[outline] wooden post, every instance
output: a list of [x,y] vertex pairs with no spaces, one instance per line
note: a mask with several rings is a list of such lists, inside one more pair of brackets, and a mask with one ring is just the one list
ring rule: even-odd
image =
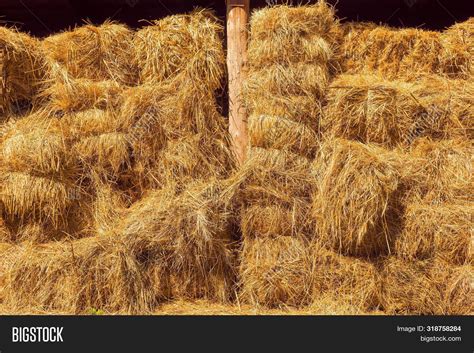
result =
[[240,164],[245,160],[248,146],[247,125],[247,113],[243,103],[242,92],[243,83],[246,77],[247,69],[247,48],[248,34],[247,27],[249,15],[250,0],[227,0],[227,61],[229,85],[229,130],[232,140],[233,150],[237,159]]

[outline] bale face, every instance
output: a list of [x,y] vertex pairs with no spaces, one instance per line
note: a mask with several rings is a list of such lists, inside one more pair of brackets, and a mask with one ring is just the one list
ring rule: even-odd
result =
[[25,34],[20,33],[15,30],[4,27],[0,27],[0,111],[0,115],[15,113],[21,113],[25,108],[28,109],[31,104],[39,100],[39,93],[42,87],[42,83],[44,79],[45,72],[43,56],[41,52],[39,42],[35,39]]
[[473,76],[474,70],[473,58],[474,48],[474,40],[472,39],[474,34],[474,18],[470,17],[467,21],[461,23],[457,23],[442,33],[441,38],[443,49],[440,56],[440,61],[441,71],[450,77],[464,79],[468,79]]
[[[133,32],[125,26],[111,22],[106,22],[100,26],[90,24],[65,32],[48,37],[42,43],[46,57],[51,66],[58,65],[67,71],[68,76],[73,79],[87,79],[95,81],[111,80],[123,84],[133,84],[135,73],[131,64],[133,60],[132,44]],[[51,72],[52,78],[56,78],[53,68]]]
[[134,50],[135,60],[138,66],[141,83],[160,83],[166,80],[181,80],[187,84],[202,88],[203,86],[212,91],[221,87],[224,71],[225,57],[221,39],[223,28],[215,16],[207,11],[196,11],[188,15],[171,16],[159,21],[154,21],[152,25],[142,29],[135,34],[134,43]]
[[472,237],[472,222],[474,215],[474,207],[469,204],[454,204],[428,205],[415,203],[408,206],[406,210],[404,224],[404,230],[395,242],[395,253],[400,257],[409,261],[422,260],[436,257],[440,258],[449,263],[456,265],[462,265],[468,263],[472,263],[474,253]]
[[241,296],[243,300],[257,306],[261,305],[271,307],[301,306],[309,303],[311,299],[311,280],[313,265],[308,245],[305,241],[300,238],[283,236],[272,239],[268,238],[248,238],[244,240],[241,256],[240,273],[241,287]]
[[317,133],[310,127],[290,120],[282,117],[278,117],[261,115],[251,115],[248,119],[248,134],[251,147],[272,148],[290,151],[310,158],[316,154],[318,137]]
[[400,178],[398,156],[378,147],[338,139],[327,143],[313,163],[313,171],[316,180],[317,188],[313,196],[313,213],[316,220],[317,229],[316,233],[322,243],[331,248],[344,254],[355,255],[371,255],[390,251],[394,235],[398,230],[399,226],[398,193]]

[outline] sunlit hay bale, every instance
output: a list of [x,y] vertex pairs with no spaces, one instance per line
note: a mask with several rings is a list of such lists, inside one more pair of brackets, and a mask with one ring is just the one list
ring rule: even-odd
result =
[[166,80],[178,79],[187,85],[200,89],[204,88],[213,91],[222,87],[225,67],[225,56],[222,43],[223,28],[220,22],[210,11],[202,10],[197,10],[189,14],[170,16],[160,20],[153,21],[150,26],[144,27],[135,34],[134,43],[135,60],[139,69],[140,83],[160,83]]
[[306,158],[283,151],[277,150],[269,150],[258,148],[251,148],[248,153],[248,157],[246,161],[239,171],[235,172],[227,181],[229,190],[233,190],[235,196],[234,200],[238,207],[245,208],[254,204],[271,205],[277,203],[291,208],[296,201],[309,202],[313,184],[313,180],[311,174],[310,161]]
[[440,33],[409,28],[405,29],[396,29],[380,26],[371,29],[370,25],[366,31],[355,26],[356,34],[351,36],[350,30],[346,36],[341,49],[346,59],[345,67],[349,69],[349,73],[358,73],[371,71],[379,73],[388,79],[400,78],[413,79],[421,75],[439,72],[439,56],[441,52],[441,47]]
[[87,137],[82,139],[73,146],[73,151],[84,165],[99,173],[113,176],[117,176],[122,172],[130,167],[131,163],[131,146],[126,134],[122,133],[110,132],[112,133],[105,133],[95,136]]
[[288,206],[279,204],[254,204],[246,208],[241,211],[241,225],[242,235],[244,239],[251,238],[276,238],[282,236],[287,236],[310,235],[312,230],[310,219],[310,207],[309,203],[295,201],[292,205]]
[[410,192],[409,197],[422,200],[427,203],[433,203],[465,201],[469,202],[473,202],[474,186],[473,166],[474,160],[474,147],[471,141],[461,140],[452,140],[432,141],[428,139],[420,139],[413,147],[410,153],[405,172],[413,181]]
[[112,80],[94,81],[87,79],[67,79],[65,80],[57,80],[44,91],[44,95],[48,97],[49,101],[48,105],[52,111],[67,112],[94,108],[101,109],[106,109],[115,108],[120,105],[122,96],[121,95],[124,89],[120,84]]
[[440,258],[449,263],[456,265],[461,265],[473,262],[474,258],[472,223],[474,216],[474,206],[471,204],[452,204],[428,205],[421,203],[415,203],[407,206],[404,217],[404,227],[403,231],[395,242],[395,251],[396,255],[408,261],[422,260],[436,257]]
[[0,27],[0,116],[10,113],[20,113],[31,105],[37,103],[39,90],[42,88],[42,83],[45,73],[45,65],[38,40],[27,35],[5,27]]
[[47,60],[53,65],[57,64],[66,70],[71,79],[87,79],[95,81],[110,80],[122,84],[133,84],[135,79],[135,73],[132,66],[133,60],[133,52],[132,48],[133,32],[124,25],[107,21],[98,27],[90,23],[70,31],[63,32],[46,38],[42,43]]
[[322,243],[327,247],[346,255],[373,255],[390,252],[394,235],[399,231],[400,225],[399,189],[401,180],[400,169],[400,158],[398,154],[375,146],[339,139],[326,142],[313,164],[313,171],[316,182],[316,189],[313,195],[313,215],[316,221],[317,235]]
[[75,186],[67,179],[55,179],[54,177],[42,176],[34,176],[29,174],[18,172],[2,171],[0,174],[0,201],[4,206],[4,211],[9,218],[17,217],[21,220],[26,220],[32,217],[37,220],[50,222],[54,225],[63,224],[65,220],[66,211],[71,202],[69,195],[70,190]]
[[107,312],[119,313],[150,313],[155,301],[151,283],[140,263],[126,248],[120,240],[106,237],[96,238],[92,237],[71,242],[58,242],[40,246],[23,246],[16,249],[17,255],[6,271],[4,296],[6,304],[29,308],[34,308],[47,311],[55,309],[70,313],[86,313],[93,309],[99,308]]
[[441,34],[442,51],[440,55],[440,60],[441,72],[451,77],[466,79],[471,78],[474,72],[474,65],[473,61],[474,53],[474,18],[472,17],[461,23],[456,23]]
[[450,106],[450,117],[446,127],[444,135],[450,138],[459,137],[459,136],[474,140],[474,105],[472,102],[472,98],[474,95],[474,81],[451,80],[453,89],[450,92],[451,97]]
[[299,37],[307,37],[315,34],[321,36],[330,43],[334,43],[339,41],[341,33],[337,20],[335,18],[335,9],[324,1],[318,1],[318,3],[313,5],[299,6],[278,5],[276,6],[266,7],[254,12],[251,19],[251,32],[252,40],[259,41],[270,38],[275,39],[290,40],[292,39],[296,42]]
[[157,163],[155,169],[151,171],[151,176],[159,186],[165,186],[170,184],[177,183],[184,185],[191,180],[212,178],[223,179],[227,177],[233,169],[235,165],[229,146],[229,141],[202,134],[198,134],[188,136],[175,140],[168,141],[166,147],[159,152],[156,159]]
[[[444,298],[446,305],[446,313],[450,315],[474,315],[474,267],[472,263],[467,265],[456,267],[451,267],[451,268],[446,279],[444,291]],[[442,261],[436,268],[437,271],[446,274],[446,270]],[[437,275],[436,271],[434,275]]]
[[294,153],[298,153],[309,158],[313,157],[317,149],[318,134],[312,128],[306,125],[292,121],[286,118],[266,115],[250,115],[248,118],[248,134],[251,147],[272,148],[286,150]]
[[396,81],[387,81],[377,76],[371,75],[341,75],[332,82],[327,95],[327,102],[321,123],[322,130],[330,136],[341,137],[366,143],[375,143],[390,147],[394,147],[400,144],[407,144],[412,130],[417,117],[425,111],[423,107],[413,96],[413,84]]
[[382,274],[381,299],[384,310],[387,314],[411,314],[440,315],[447,314],[443,294],[443,288],[445,276],[431,276],[430,272],[433,266],[433,261],[427,261],[407,262],[390,256],[385,262]]
[[92,202],[93,220],[95,233],[99,236],[109,234],[118,224],[126,211],[127,206],[129,206],[129,202],[123,193],[118,190],[108,183],[100,182],[100,181],[94,186],[95,190],[95,196]]
[[290,306],[299,307],[309,304],[311,300],[312,288],[313,260],[310,253],[308,243],[303,238],[283,236],[275,238],[244,238],[239,271],[241,290],[240,294],[241,300],[257,306],[278,307],[285,307]]
[[315,99],[324,95],[329,82],[329,73],[328,68],[323,65],[313,65],[298,63],[290,66],[274,65],[249,73],[247,80],[246,79],[244,90],[246,98],[250,105],[256,105],[257,102],[252,103],[251,100],[259,101],[260,97],[287,96],[309,96]]
[[258,70],[273,65],[282,65],[286,66],[298,63],[326,65],[332,65],[335,58],[334,50],[330,44],[324,39],[318,35],[311,35],[307,37],[303,36],[295,37],[272,37],[261,40],[249,40],[248,59],[251,70]]
[[[189,184],[178,196],[172,188],[152,192],[130,208],[128,213],[115,232],[126,239],[128,246],[138,257],[147,259],[150,270],[159,265],[162,275],[171,274],[180,280],[175,280],[172,290],[173,296],[188,292],[186,297],[201,297],[221,301],[228,300],[233,284],[233,268],[232,241],[229,229],[229,214],[227,210],[227,201],[221,196],[222,188],[219,182],[212,179]],[[167,283],[165,278],[156,278]]]
[[60,175],[73,172],[74,166],[74,162],[69,153],[63,127],[61,123],[58,119],[48,117],[39,113],[11,122],[5,125],[2,130],[3,132],[0,138],[0,148],[2,152],[2,164],[4,169],[44,175]]
[[349,305],[353,306],[359,310],[364,311],[376,309],[379,305],[379,277],[377,269],[375,265],[368,261],[351,257],[343,256],[331,251],[326,250],[314,244],[311,249],[312,258],[314,263],[314,270],[312,278],[313,292],[313,299],[315,302],[330,297],[344,305]]
[[124,129],[114,110],[106,110],[93,108],[65,114],[61,119],[63,125],[72,139],[75,140],[79,140],[83,138],[94,136],[109,132],[118,132]]

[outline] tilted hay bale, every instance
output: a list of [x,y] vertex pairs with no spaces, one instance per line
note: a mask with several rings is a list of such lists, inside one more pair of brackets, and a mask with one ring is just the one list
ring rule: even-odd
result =
[[312,226],[309,215],[310,211],[309,203],[295,201],[292,205],[277,204],[271,205],[264,202],[259,204],[255,203],[242,210],[241,215],[241,223],[242,235],[244,239],[251,238],[276,238],[282,236],[295,236],[311,234]]
[[386,312],[390,314],[461,315],[472,314],[474,310],[473,290],[472,286],[473,276],[473,270],[472,265],[454,267],[440,260],[409,262],[394,258],[389,258],[384,265],[381,299]]
[[326,250],[316,245],[311,247],[312,257],[314,264],[314,270],[312,278],[313,292],[313,301],[317,302],[328,298],[332,298],[343,305],[351,305],[359,310],[364,311],[376,309],[379,305],[379,277],[377,269],[374,263],[365,260],[343,256],[334,252]]
[[282,5],[267,7],[254,12],[251,19],[252,40],[264,40],[268,38],[296,39],[299,37],[307,37],[313,34],[319,35],[331,43],[338,41],[340,36],[340,30],[335,19],[335,9],[324,1],[318,1],[318,4],[303,6],[294,6]]
[[26,34],[20,33],[15,30],[0,26],[0,116],[8,113],[21,112],[24,108],[37,101],[39,92],[42,87],[42,83],[45,73],[43,56],[41,52],[39,42]]
[[474,52],[474,42],[473,38],[474,34],[474,18],[472,17],[461,23],[456,23],[441,34],[441,40],[443,48],[440,57],[440,61],[441,71],[451,77],[466,79],[471,78],[474,72],[474,66],[473,62]]
[[263,115],[250,115],[248,118],[248,134],[251,147],[272,148],[286,150],[294,153],[298,153],[311,158],[316,154],[318,137],[317,133],[310,127],[293,121],[283,117],[279,117]]
[[416,199],[421,199],[426,202],[431,203],[463,201],[471,202],[474,188],[473,165],[474,159],[473,146],[471,141],[461,140],[454,140],[432,141],[428,139],[420,139],[413,147],[408,158],[407,168],[404,173],[406,173],[408,178],[412,179],[410,194],[408,198],[412,197]]
[[22,220],[26,220],[32,217],[38,220],[48,221],[55,225],[64,223],[67,207],[72,203],[68,193],[75,187],[66,180],[59,180],[52,177],[42,176],[35,176],[19,172],[7,172],[0,173],[0,201],[4,204],[4,209],[8,217],[18,217]]
[[212,91],[222,87],[222,81],[224,73],[225,56],[222,44],[223,27],[217,18],[210,11],[198,10],[186,15],[170,16],[161,20],[153,21],[151,25],[143,28],[135,34],[134,43],[134,50],[135,60],[139,69],[140,83],[160,83],[166,80],[177,79],[188,85],[201,89],[205,87]]
[[332,136],[356,140],[366,143],[376,143],[391,147],[406,143],[417,116],[423,113],[424,109],[412,94],[413,84],[396,81],[387,81],[377,76],[371,75],[341,75],[331,83],[327,98],[328,102],[323,115],[321,124],[324,132]]
[[241,256],[240,272],[241,290],[240,295],[243,301],[256,305],[261,305],[271,307],[300,306],[309,304],[311,299],[313,263],[308,244],[305,240],[295,237],[282,236],[275,238],[244,238]]
[[74,172],[74,160],[70,157],[66,139],[64,135],[64,127],[58,119],[50,118],[44,114],[38,113],[26,117],[7,124],[2,129],[3,132],[0,138],[0,148],[2,152],[2,169],[47,175],[51,174],[58,175],[70,174]]
[[[111,80],[123,84],[133,84],[135,72],[132,66],[133,58],[132,42],[133,32],[124,25],[106,21],[101,26],[96,26],[90,23],[78,28],[48,37],[42,41],[44,52],[51,65],[57,64],[67,71],[69,77],[75,79],[88,79],[96,81]],[[54,79],[55,73],[53,68],[51,73]]]
[[464,204],[452,204],[428,205],[421,203],[415,203],[407,206],[405,213],[404,227],[403,231],[397,239],[395,243],[395,253],[400,257],[406,260],[411,261],[418,259],[422,260],[437,257],[455,265],[461,265],[473,262],[474,258],[472,223],[474,216],[474,206],[468,203]]
[[421,75],[439,72],[439,57],[442,48],[441,44],[440,33],[409,28],[405,29],[394,29],[382,26],[376,27],[368,26],[364,29],[357,26],[353,29],[357,32],[351,36],[351,29],[346,35],[341,50],[345,58],[345,70],[349,73],[357,73],[374,71],[389,79],[399,78],[413,79]]
[[341,253],[351,255],[368,255],[382,253],[390,251],[394,235],[399,229],[399,188],[401,176],[399,171],[400,161],[398,155],[378,147],[339,139],[327,142],[313,163],[313,172],[315,176],[317,187],[313,195],[313,212],[316,222],[317,229],[316,234],[324,245]]
[[222,186],[216,181],[209,181],[191,183],[177,196],[172,188],[152,192],[130,208],[122,223],[113,231],[125,238],[130,249],[140,257],[147,258],[149,270],[156,275],[156,268],[161,269],[155,279],[160,282],[173,284],[172,296],[201,297],[223,301],[228,300],[233,280],[233,260],[231,250],[231,236],[228,228],[229,216],[226,205],[228,202],[222,196]]
[[87,79],[68,79],[62,80],[57,80],[42,93],[50,99],[48,105],[52,111],[67,112],[95,108],[102,109],[115,108],[121,104],[121,94],[124,89],[120,84],[112,80],[94,81]]
[[86,313],[91,310],[98,308],[107,312],[138,313],[150,313],[155,301],[154,294],[151,283],[140,263],[127,249],[119,239],[106,238],[89,238],[72,242],[59,242],[41,246],[33,246],[27,245],[16,248],[17,255],[12,263],[7,267],[5,277],[6,286],[4,292],[5,302],[12,307],[25,307],[43,310],[59,310],[69,313]]

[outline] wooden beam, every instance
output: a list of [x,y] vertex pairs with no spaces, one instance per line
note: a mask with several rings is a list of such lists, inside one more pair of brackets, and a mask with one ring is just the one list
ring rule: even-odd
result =
[[227,0],[227,60],[229,87],[229,131],[232,139],[233,149],[235,155],[239,163],[243,163],[246,157],[248,145],[247,124],[247,113],[243,103],[242,91],[243,83],[246,77],[247,71],[247,50],[248,32],[247,28],[249,15],[250,0]]

